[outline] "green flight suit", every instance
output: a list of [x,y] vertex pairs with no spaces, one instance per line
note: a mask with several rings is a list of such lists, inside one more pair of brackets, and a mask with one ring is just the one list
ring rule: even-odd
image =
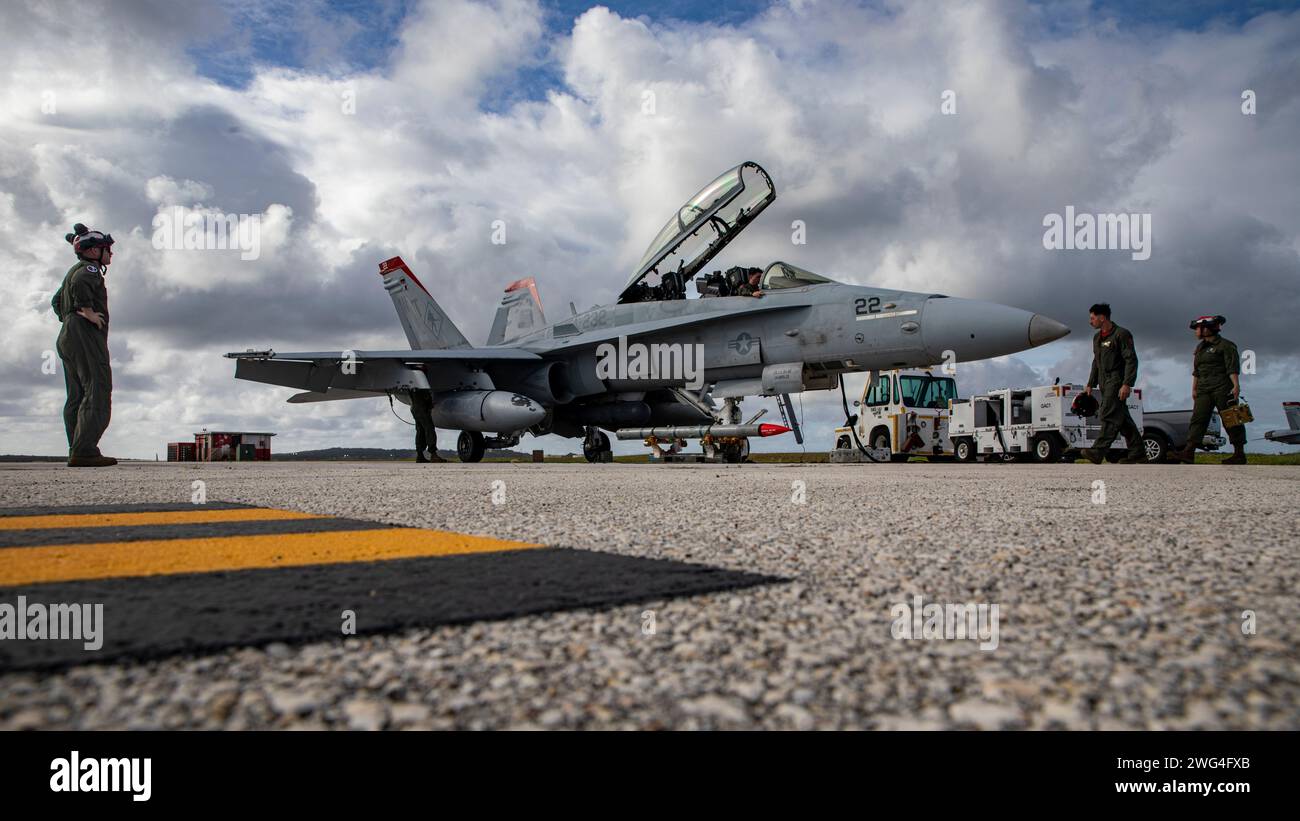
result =
[[[98,443],[110,422],[111,410],[112,376],[107,342],[109,313],[103,266],[87,260],[80,260],[66,274],[61,287],[52,300],[52,305],[62,324],[56,347],[63,366],[67,396],[63,416],[71,455],[85,457],[100,456]],[[87,308],[104,315],[103,329],[75,312],[82,308]]]
[[437,433],[431,416],[432,408],[432,396],[430,390],[416,389],[411,391],[411,408],[416,427],[416,436],[415,447],[417,460],[423,459],[424,449],[428,448],[433,456],[437,456]]
[[[1196,379],[1196,393],[1188,437],[1188,442],[1198,447],[1204,436],[1214,409],[1221,411],[1234,404],[1231,375],[1240,373],[1240,359],[1237,345],[1219,336],[1200,340],[1194,355],[1193,375]],[[1225,428],[1231,444],[1244,446],[1246,441],[1245,425]]]
[[1132,419],[1125,401],[1118,398],[1122,385],[1135,386],[1138,362],[1132,335],[1127,329],[1113,324],[1110,334],[1103,335],[1100,330],[1094,335],[1093,344],[1094,357],[1087,386],[1099,386],[1101,390],[1100,406],[1101,432],[1092,447],[1100,451],[1107,450],[1118,436],[1123,435],[1130,455],[1143,455],[1141,433]]

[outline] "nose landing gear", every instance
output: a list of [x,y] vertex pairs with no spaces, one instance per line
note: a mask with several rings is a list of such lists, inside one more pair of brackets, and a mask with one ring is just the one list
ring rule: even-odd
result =
[[612,449],[608,436],[597,428],[593,426],[586,429],[583,445],[583,453],[587,461],[591,463],[612,461]]

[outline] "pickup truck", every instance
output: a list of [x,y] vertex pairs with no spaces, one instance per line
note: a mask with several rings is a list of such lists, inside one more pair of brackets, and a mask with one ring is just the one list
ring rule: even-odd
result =
[[[1170,451],[1179,450],[1185,446],[1192,413],[1191,409],[1187,410],[1153,411],[1144,413],[1142,423],[1144,449],[1148,463],[1159,463],[1168,461]],[[1212,451],[1218,450],[1227,441],[1221,434],[1221,427],[1218,414],[1214,413],[1211,417],[1206,433],[1202,441],[1197,444],[1197,449]]]

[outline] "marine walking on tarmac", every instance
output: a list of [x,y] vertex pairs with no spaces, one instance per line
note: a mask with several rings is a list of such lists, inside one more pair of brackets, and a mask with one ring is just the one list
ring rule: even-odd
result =
[[1128,330],[1113,323],[1111,319],[1111,307],[1105,303],[1091,305],[1089,320],[1091,327],[1098,330],[1093,339],[1093,361],[1085,392],[1090,396],[1094,386],[1099,386],[1102,394],[1100,405],[1101,432],[1090,449],[1083,450],[1084,457],[1095,464],[1100,464],[1113,441],[1120,435],[1124,436],[1128,451],[1121,464],[1132,464],[1145,462],[1141,433],[1129,414],[1127,400],[1136,382],[1138,362],[1132,335]]
[[67,273],[50,304],[62,324],[56,347],[64,371],[67,396],[63,414],[69,449],[68,465],[74,467],[101,467],[115,465],[117,460],[101,455],[98,444],[109,424],[111,411],[112,376],[107,342],[109,315],[105,276],[112,257],[112,235],[90,230],[79,222],[65,238],[72,245],[78,261]]
[[1194,406],[1186,446],[1174,454],[1182,462],[1190,463],[1194,461],[1196,445],[1204,436],[1212,414],[1217,409],[1224,420],[1224,426],[1235,451],[1220,464],[1242,465],[1247,463],[1245,453],[1246,433],[1244,424],[1230,425],[1223,413],[1240,402],[1240,358],[1237,345],[1219,335],[1221,326],[1227,322],[1224,316],[1200,316],[1189,324],[1199,341],[1194,353],[1192,376],[1192,395]]

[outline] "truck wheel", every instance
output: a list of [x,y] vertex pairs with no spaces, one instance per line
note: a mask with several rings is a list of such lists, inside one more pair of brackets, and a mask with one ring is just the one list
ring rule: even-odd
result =
[[1062,449],[1056,437],[1049,434],[1041,434],[1033,438],[1033,459],[1040,463],[1054,463],[1060,461]]
[[910,455],[905,453],[899,454],[892,452],[889,433],[884,427],[874,430],[871,437],[871,447],[891,451],[890,461],[896,463],[906,462],[910,459]]
[[481,433],[473,431],[462,431],[458,437],[457,452],[460,461],[469,463],[482,461],[485,451],[484,437]]
[[1142,441],[1145,456],[1148,463],[1157,464],[1165,462],[1168,454],[1169,447],[1167,441],[1163,435],[1156,433],[1144,434]]
[[965,463],[976,462],[977,454],[974,443],[971,439],[963,437],[954,442],[954,457],[956,461]]

